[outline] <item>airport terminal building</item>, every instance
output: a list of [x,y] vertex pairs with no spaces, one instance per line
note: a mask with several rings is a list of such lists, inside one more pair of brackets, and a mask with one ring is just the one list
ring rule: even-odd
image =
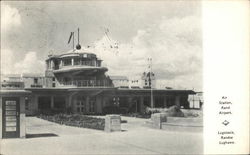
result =
[[189,108],[188,95],[196,93],[191,90],[178,90],[170,88],[162,89],[155,89],[155,78],[153,72],[142,73],[142,77],[138,86],[129,86],[129,79],[125,76],[111,76],[107,75],[108,68],[102,66],[102,60],[89,50],[85,49],[80,49],[78,50],[74,50],[58,55],[49,55],[46,61],[46,69],[45,74],[22,74],[21,76],[9,75],[1,84],[1,89],[4,90],[24,90],[30,93],[25,98],[25,107],[26,115],[33,115],[45,110],[68,111],[75,113],[90,114],[104,114],[114,107],[120,110],[121,113],[140,112],[145,112],[147,107],[162,108],[166,108],[175,105],[185,108]]

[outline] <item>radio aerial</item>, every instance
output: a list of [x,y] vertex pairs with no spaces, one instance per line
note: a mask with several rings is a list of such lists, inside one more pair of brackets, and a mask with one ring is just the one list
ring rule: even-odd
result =
[[76,49],[79,50],[81,49],[81,45],[79,43],[79,27],[78,30],[78,44],[76,45]]
[[[74,47],[75,49],[74,44],[74,32],[71,32],[68,42],[68,45],[71,41],[72,38],[72,42],[73,46],[72,47],[74,52]],[[79,27],[78,30],[78,42],[76,46],[76,49],[79,50],[81,49],[81,45],[79,43]]]

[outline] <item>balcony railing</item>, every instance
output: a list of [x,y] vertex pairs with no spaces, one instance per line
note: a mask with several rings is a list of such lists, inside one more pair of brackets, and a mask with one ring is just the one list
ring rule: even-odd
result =
[[64,86],[69,86],[84,87],[111,87],[110,81],[109,83],[107,80],[74,80],[72,81],[62,82],[61,84]]

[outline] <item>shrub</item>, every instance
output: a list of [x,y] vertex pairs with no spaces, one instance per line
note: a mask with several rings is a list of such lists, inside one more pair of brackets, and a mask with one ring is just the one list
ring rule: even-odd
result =
[[96,118],[82,115],[76,114],[71,115],[67,114],[61,114],[63,113],[59,114],[51,115],[47,115],[41,114],[36,117],[60,124],[64,124],[69,126],[73,126],[85,128],[89,128],[93,129],[104,130],[105,122],[105,120],[101,118]]
[[128,108],[124,107],[112,106],[107,106],[103,108],[103,113],[106,114],[124,114],[128,113]]
[[174,117],[184,117],[184,114],[181,110],[179,106],[174,105],[172,106],[166,111],[167,115],[167,116]]

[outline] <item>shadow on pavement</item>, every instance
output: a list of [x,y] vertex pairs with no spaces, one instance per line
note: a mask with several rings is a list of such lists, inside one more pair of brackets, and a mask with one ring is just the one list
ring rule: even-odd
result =
[[37,134],[26,134],[26,138],[34,138],[47,137],[58,137],[58,135],[51,133],[41,133]]

